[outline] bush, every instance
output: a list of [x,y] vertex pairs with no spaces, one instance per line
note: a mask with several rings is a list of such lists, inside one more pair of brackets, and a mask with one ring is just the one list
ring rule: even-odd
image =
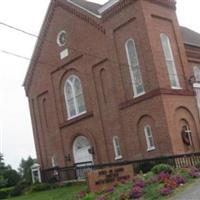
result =
[[4,188],[0,189],[0,199],[4,199],[8,197],[9,197],[10,193],[13,189],[13,187],[9,187],[11,188]]
[[174,171],[173,167],[167,164],[159,164],[155,166],[150,170],[155,174],[158,174],[162,172],[169,173],[170,174]]
[[49,184],[45,183],[38,183],[34,184],[29,188],[28,193],[38,192],[48,190],[53,188],[53,186]]
[[162,187],[164,188],[161,188],[159,192],[160,192],[160,195],[165,196],[170,195],[168,194],[172,193],[172,189],[167,187]]
[[10,194],[10,196],[18,196],[22,194],[23,194],[24,190],[28,187],[29,187],[29,183],[25,182],[26,181],[22,181],[18,183],[13,189]]
[[195,167],[199,169],[200,169],[200,161],[198,161],[197,163],[196,161]]
[[136,199],[142,197],[143,195],[143,189],[140,187],[137,186],[133,187],[134,188],[130,191],[129,195],[130,193],[130,198]]

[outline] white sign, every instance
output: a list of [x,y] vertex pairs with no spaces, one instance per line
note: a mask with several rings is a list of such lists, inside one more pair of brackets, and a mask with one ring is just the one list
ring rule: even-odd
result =
[[62,59],[66,58],[69,54],[69,53],[68,49],[66,49],[61,52],[60,53],[60,59]]

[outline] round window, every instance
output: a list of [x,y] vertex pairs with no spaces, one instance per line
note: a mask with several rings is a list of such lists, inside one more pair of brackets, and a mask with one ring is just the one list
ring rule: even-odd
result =
[[60,31],[57,36],[57,43],[60,47],[65,45],[66,43],[66,31]]

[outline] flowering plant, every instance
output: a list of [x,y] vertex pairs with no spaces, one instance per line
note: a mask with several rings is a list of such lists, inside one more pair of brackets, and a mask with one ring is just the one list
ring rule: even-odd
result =
[[141,187],[136,186],[134,187],[133,187],[129,194],[130,199],[131,198],[135,198],[135,199],[139,198],[143,196],[143,191]]
[[108,190],[107,188],[105,192],[108,193],[113,193],[114,191],[114,187],[109,187]]
[[86,196],[86,192],[85,191],[81,191],[78,193],[78,197],[81,198],[85,197]]
[[193,178],[195,178],[200,177],[200,173],[198,169],[196,167],[192,167],[189,172],[189,175]]
[[170,179],[176,182],[177,186],[182,185],[180,184],[185,184],[186,182],[185,178],[179,175],[175,175],[177,176],[174,176]]
[[164,188],[161,188],[159,192],[160,192],[160,195],[165,196],[169,195],[172,191],[172,189],[167,187],[162,187]]
[[162,182],[164,182],[168,180],[170,176],[169,173],[161,172],[159,175],[159,180]]
[[166,188],[175,189],[177,186],[176,180],[172,179],[168,179],[164,180],[164,187]]
[[138,187],[143,188],[145,187],[145,182],[142,180],[136,180],[134,184],[134,187]]

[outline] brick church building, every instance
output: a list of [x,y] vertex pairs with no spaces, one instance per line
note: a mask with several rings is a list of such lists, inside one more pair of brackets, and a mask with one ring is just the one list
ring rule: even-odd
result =
[[199,116],[200,106],[200,34],[186,28],[179,26],[176,14],[176,4],[174,0],[110,0],[106,4],[101,5],[84,0],[52,0],[42,27],[29,69],[26,76],[24,84],[30,107],[36,149],[38,160],[43,170],[57,165],[61,167],[70,166],[76,163],[90,162],[94,164],[143,159],[169,155],[200,152],[200,120]]

